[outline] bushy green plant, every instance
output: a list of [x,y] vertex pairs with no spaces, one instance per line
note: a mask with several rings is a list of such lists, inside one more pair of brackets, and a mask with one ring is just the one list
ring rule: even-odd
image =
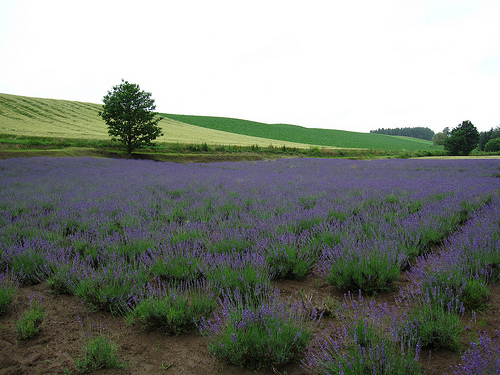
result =
[[54,265],[53,267],[54,269],[52,273],[47,279],[47,283],[49,288],[56,294],[73,294],[78,284],[78,280],[76,275],[71,272],[72,265],[68,264],[63,264],[59,265]]
[[5,277],[0,275],[0,315],[3,315],[7,310],[10,305],[14,299],[15,294],[17,290],[16,285]]
[[473,279],[469,279],[466,283],[461,295],[459,298],[464,304],[468,308],[473,309],[477,309],[483,306],[485,302],[489,299],[490,293],[487,287],[484,283],[479,280]]
[[314,373],[321,374],[389,374],[420,374],[421,370],[418,360],[420,349],[389,334],[395,316],[384,306],[363,300],[361,295],[356,300],[349,296],[337,313],[337,317],[341,322],[341,326],[331,323],[331,327],[324,332],[315,336],[312,346],[308,348],[303,364]]
[[133,241],[129,243],[123,244],[115,244],[112,249],[117,255],[122,256],[131,261],[136,259],[142,254],[150,249],[154,247],[154,240],[146,239],[139,240]]
[[500,150],[500,138],[495,138],[489,140],[484,147],[484,150],[487,152],[499,152]]
[[[219,254],[235,252],[238,253],[243,253],[251,247],[251,242],[247,239],[232,238],[219,241],[217,241],[209,245],[209,251],[214,254]],[[231,212],[238,210],[237,206],[232,204],[228,204],[218,208],[221,216],[231,216]]]
[[44,256],[35,250],[31,250],[20,254],[12,258],[10,264],[10,269],[20,283],[26,285],[34,285],[39,283],[44,280],[49,272],[47,268],[47,262]]
[[332,341],[325,341],[321,342],[321,350],[324,352],[316,354],[311,350],[305,363],[306,367],[314,371],[313,373],[324,374],[364,375],[377,374],[404,375],[418,375],[422,373],[420,365],[416,359],[415,353],[399,344],[386,339],[378,339],[369,346],[355,345],[350,345],[340,340],[336,343]]
[[479,309],[489,298],[489,292],[485,280],[473,278],[467,276],[467,269],[461,268],[459,265],[448,270],[429,271],[422,285],[422,290],[431,303],[438,303],[445,305],[451,302],[453,306],[457,300],[462,303],[466,308],[473,309]]
[[97,370],[107,368],[117,368],[122,369],[127,368],[127,364],[119,359],[118,347],[107,337],[101,334],[94,338],[89,338],[85,343],[83,357],[74,361],[78,371],[82,374],[90,372],[92,370]]
[[354,291],[361,290],[369,294],[374,294],[381,291],[393,290],[394,282],[399,278],[400,272],[400,265],[394,262],[387,256],[376,254],[371,256],[360,255],[360,257],[354,256],[345,257],[338,259],[327,274],[326,281],[330,284],[335,286],[342,291]]
[[410,343],[415,346],[418,344],[423,348],[439,348],[455,350],[460,349],[460,335],[462,332],[462,325],[459,315],[453,311],[448,310],[437,304],[423,304],[416,308],[409,314],[408,318],[403,324],[400,329],[400,333],[401,341]]
[[21,339],[29,339],[38,335],[40,331],[39,327],[43,321],[45,313],[43,309],[39,300],[32,300],[30,304],[30,308],[23,314],[19,320],[16,325],[16,332],[20,335]]
[[198,279],[202,277],[202,273],[200,268],[201,260],[194,258],[190,258],[182,254],[178,256],[173,256],[166,259],[158,259],[153,265],[151,269],[151,273],[156,276],[166,280],[177,281],[190,281]]
[[316,263],[317,259],[315,252],[310,249],[304,250],[295,245],[284,245],[279,248],[269,250],[266,256],[266,260],[274,278],[279,279],[285,279],[300,280],[307,276]]
[[259,305],[245,303],[243,298],[238,298],[238,292],[234,297],[225,299],[225,303],[220,313],[216,313],[214,319],[209,321],[202,318],[199,327],[206,340],[211,353],[236,365],[256,369],[269,365],[277,366],[289,362],[302,352],[312,336],[312,322],[300,305],[289,305],[279,301],[279,295],[275,294]]
[[208,282],[218,289],[227,289],[233,291],[237,289],[242,293],[252,295],[257,298],[262,294],[266,292],[270,289],[270,278],[269,269],[258,267],[254,265],[249,265],[241,267],[234,267],[230,264],[223,264],[206,271],[206,277]]
[[129,324],[138,324],[145,330],[163,330],[169,333],[178,334],[191,330],[195,328],[195,322],[198,322],[202,316],[209,315],[213,312],[217,304],[217,300],[212,293],[205,290],[204,292],[190,292],[186,290],[170,290],[168,293],[143,300],[129,314],[126,319]]
[[75,290],[75,294],[91,305],[99,309],[111,312],[113,314],[124,316],[128,313],[135,296],[141,295],[142,287],[150,281],[149,273],[143,268],[136,268],[131,265],[121,264],[117,262],[111,267],[105,267],[94,272],[88,275],[82,275]]

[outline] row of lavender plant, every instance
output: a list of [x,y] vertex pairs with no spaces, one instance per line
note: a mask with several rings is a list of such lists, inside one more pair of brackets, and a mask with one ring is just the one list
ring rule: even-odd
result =
[[487,206],[474,214],[468,222],[458,232],[447,238],[439,252],[418,258],[409,276],[417,288],[417,293],[423,293],[432,288],[438,288],[452,291],[464,304],[467,308],[474,309],[480,308],[488,297],[487,285],[498,282],[500,275],[500,198],[496,195]]
[[[314,337],[314,345],[308,348],[304,367],[314,373],[322,374],[339,373],[422,373],[418,361],[420,348],[438,349],[443,348],[457,350],[461,348],[460,339],[463,329],[461,318],[466,308],[473,309],[481,307],[489,297],[487,285],[498,282],[500,262],[500,198],[497,194],[491,198],[486,206],[474,213],[465,225],[445,240],[439,251],[419,257],[408,274],[412,288],[402,290],[398,298],[399,306],[389,309],[385,306],[365,302],[361,296],[356,301],[349,297],[337,312],[342,323],[340,327],[332,324],[328,330]],[[491,339],[482,332],[478,340],[464,356],[461,364],[451,370],[457,374],[490,373],[498,364],[498,339]]]

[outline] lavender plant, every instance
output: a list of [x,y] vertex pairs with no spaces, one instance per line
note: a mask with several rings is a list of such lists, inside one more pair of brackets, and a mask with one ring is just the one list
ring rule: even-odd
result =
[[22,284],[29,285],[34,285],[39,283],[45,279],[50,272],[45,256],[40,251],[32,250],[28,250],[21,252],[11,258],[9,264],[11,272],[15,275],[16,279]]
[[80,258],[78,254],[74,254],[70,251],[59,250],[55,253],[49,254],[47,256],[47,262],[49,265],[50,273],[47,277],[47,283],[49,288],[56,294],[73,294],[76,292],[79,282],[82,278],[81,273],[87,267],[88,263],[83,262]]
[[276,279],[285,279],[300,280],[307,276],[316,265],[320,251],[318,246],[309,235],[279,235],[276,239],[271,240],[269,244],[259,243],[259,246],[267,248],[265,257],[271,273],[272,277]]
[[144,287],[150,280],[150,276],[145,266],[128,263],[123,258],[115,257],[114,261],[95,269],[88,265],[79,274],[80,280],[78,280],[75,294],[91,305],[114,314],[123,316],[141,300],[144,293]]
[[361,295],[356,300],[349,294],[336,315],[341,322],[340,326],[331,323],[329,328],[323,332],[315,335],[311,346],[307,349],[305,358],[302,362],[304,368],[315,374],[334,374],[338,373],[349,374],[421,374],[421,369],[418,361],[420,350],[420,345],[414,346],[409,342],[400,340],[393,332],[393,321],[398,319],[398,312],[390,310],[386,305],[378,305],[373,302],[365,301]]
[[405,311],[402,316],[402,320],[398,321],[396,329],[399,339],[404,342],[407,342],[414,346],[420,345],[423,348],[435,348],[442,349],[459,350],[461,346],[460,341],[460,336],[463,330],[463,326],[460,319],[465,311],[463,304],[452,289],[443,289],[439,287],[432,287],[423,292],[419,290],[407,293],[406,297]]
[[4,314],[7,310],[11,304],[14,299],[17,290],[17,286],[12,280],[9,276],[7,272],[5,272],[0,274],[0,316]]
[[466,375],[489,374],[500,374],[500,332],[497,330],[494,337],[490,338],[485,332],[480,332],[477,342],[472,342],[470,347],[463,355],[460,363],[452,368],[452,375]]
[[409,314],[406,321],[400,329],[401,340],[410,343],[414,348],[418,345],[425,349],[433,348],[442,349],[459,350],[461,346],[460,341],[460,335],[463,329],[458,315],[434,305],[423,305]]
[[40,326],[43,321],[44,316],[45,312],[43,308],[39,299],[30,298],[30,305],[28,310],[24,312],[16,324],[16,331],[19,335],[21,339],[25,340],[37,336],[40,332]]
[[271,288],[270,280],[271,275],[262,255],[256,254],[255,255],[249,254],[219,254],[221,255],[209,256],[204,257],[203,273],[210,286],[214,289],[236,291],[237,289],[243,294],[251,295],[257,300],[267,293]]
[[248,303],[249,298],[235,291],[235,295],[221,299],[222,311],[216,312],[213,319],[202,318],[198,327],[205,339],[211,353],[236,365],[256,369],[270,365],[278,366],[288,362],[297,356],[302,352],[312,336],[312,326],[317,321],[315,316],[311,317],[300,305],[288,304],[280,301],[279,293],[276,289],[269,297],[260,304]]
[[120,356],[117,345],[108,337],[103,334],[101,334],[94,337],[90,336],[85,343],[82,357],[75,360],[75,365],[79,373],[84,374],[90,372],[91,370],[110,369],[114,368],[121,369],[125,369],[129,366],[124,362],[120,360]]
[[409,348],[397,344],[387,339],[379,339],[367,346],[351,344],[348,337],[327,336],[323,337],[316,336],[313,342],[315,349],[309,349],[306,353],[306,359],[302,365],[310,372],[314,374],[344,374],[348,375],[369,374],[420,374],[422,373],[418,360],[418,351],[417,354]]
[[157,257],[151,269],[151,273],[155,276],[159,277],[165,281],[169,281],[174,283],[179,282],[195,281],[203,277],[202,264],[203,252],[199,251],[195,248],[184,242],[175,245],[171,250],[167,250],[162,254]]
[[382,291],[393,289],[393,284],[399,278],[401,266],[406,262],[406,258],[405,254],[398,251],[397,246],[393,247],[390,243],[370,241],[353,243],[354,242],[344,240],[342,244],[332,249],[328,249],[324,252],[326,265],[323,269],[323,273],[326,273],[326,279],[328,283],[334,285],[342,291],[354,291],[361,290],[369,294],[373,294]]
[[138,324],[145,330],[162,330],[168,333],[179,334],[194,329],[202,316],[208,316],[214,311],[217,305],[217,299],[213,292],[208,289],[205,285],[194,285],[184,284],[174,289],[162,287],[151,292],[149,297],[141,301],[135,307],[126,317],[128,324]]

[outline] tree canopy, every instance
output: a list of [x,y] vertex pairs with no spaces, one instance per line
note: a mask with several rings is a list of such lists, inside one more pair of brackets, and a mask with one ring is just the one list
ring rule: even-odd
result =
[[499,152],[500,150],[500,137],[498,138],[494,138],[489,140],[486,144],[484,148],[485,151],[490,152]]
[[498,138],[500,138],[500,126],[495,127],[497,128],[492,128],[488,131],[482,132],[480,134],[479,142],[478,146],[481,151],[486,151],[485,147],[487,143],[491,140]]
[[371,130],[370,133],[374,133],[390,135],[397,136],[405,136],[410,137],[427,140],[431,140],[435,133],[431,129],[424,127],[406,127],[404,128],[396,128],[390,129],[380,128],[376,130]]
[[450,135],[444,142],[444,147],[446,151],[453,155],[461,155],[465,156],[470,154],[471,151],[475,149],[478,143],[480,135],[477,129],[469,120],[464,121],[451,131]]
[[448,133],[442,132],[438,132],[437,134],[436,132],[432,138],[433,143],[436,145],[440,146],[444,145],[444,143],[448,136]]
[[103,105],[102,109],[99,113],[108,126],[108,133],[111,137],[115,137],[122,143],[129,154],[141,146],[151,144],[151,141],[162,135],[162,131],[158,124],[161,119],[154,111],[156,107],[150,93],[141,90],[139,85],[127,82],[122,79],[122,83],[113,87],[103,98]]

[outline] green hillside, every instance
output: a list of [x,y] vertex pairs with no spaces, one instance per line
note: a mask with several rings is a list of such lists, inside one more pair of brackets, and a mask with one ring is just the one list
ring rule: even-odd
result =
[[[336,130],[304,128],[300,126],[281,124],[269,124],[230,118],[165,114],[158,114],[165,119],[159,123],[165,135],[157,139],[159,142],[191,144],[230,145],[248,146],[257,145],[261,147],[274,146],[283,146],[308,149],[312,146],[320,146],[344,148],[360,148],[376,150],[430,150],[433,144],[428,141],[370,133],[362,133]],[[63,100],[46,99],[4,94],[0,94],[0,134],[24,136],[109,140],[107,127],[98,114],[101,105],[97,104]]]
[[306,128],[301,126],[282,124],[269,124],[237,119],[217,117],[196,116],[167,114],[162,115],[175,120],[206,128],[245,135],[292,142],[297,142],[331,147],[350,148],[362,148],[388,150],[426,150],[432,148],[432,142],[413,138],[399,137],[385,135],[372,133],[364,133],[326,129],[318,129]]
[[[36,98],[5,94],[0,93],[0,134],[22,136],[49,137],[79,139],[92,139],[105,140],[109,139],[107,126],[98,114],[102,106],[98,104],[61,100]],[[164,135],[158,138],[158,142],[197,144],[205,143],[213,145],[231,145],[248,146],[257,145],[264,147],[271,145],[279,147],[283,146],[301,148],[310,148],[309,144],[296,143],[284,141],[267,139],[206,128],[180,122],[173,119],[164,118],[159,124],[163,131]]]

